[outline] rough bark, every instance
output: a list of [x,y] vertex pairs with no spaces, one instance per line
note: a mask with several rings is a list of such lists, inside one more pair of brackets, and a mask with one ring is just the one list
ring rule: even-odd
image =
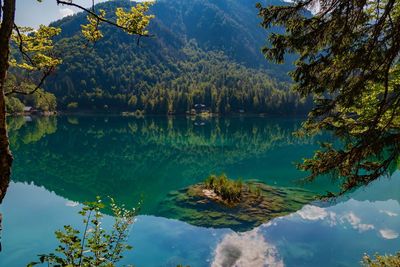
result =
[[5,100],[4,87],[7,74],[10,49],[9,48],[10,39],[13,28],[15,15],[15,6],[16,0],[4,0],[2,8],[2,19],[0,31],[0,203],[2,202],[8,187],[10,179],[12,160],[13,160],[11,152],[9,148],[9,141],[7,132]]

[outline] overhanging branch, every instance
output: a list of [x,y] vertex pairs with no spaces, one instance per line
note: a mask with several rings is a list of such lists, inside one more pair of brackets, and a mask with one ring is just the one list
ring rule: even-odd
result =
[[128,28],[118,24],[115,22],[107,19],[100,16],[94,12],[94,7],[93,5],[93,10],[91,10],[80,5],[75,3],[61,0],[56,0],[58,5],[62,4],[63,5],[72,6],[77,8],[91,15],[97,19],[98,20],[106,23],[126,31],[133,34],[137,35],[141,37],[149,37],[150,35],[137,32],[130,32],[132,31]]
[[34,63],[31,57],[24,51],[23,46],[23,39],[20,31],[18,26],[14,23],[14,29],[16,32],[19,40],[18,44],[18,48],[23,57],[32,65],[34,65]]
[[47,77],[54,71],[55,67],[50,67],[48,70],[44,71],[42,76],[40,80],[35,87],[35,88],[29,91],[24,91],[20,89],[22,88],[15,87],[10,91],[4,93],[6,97],[7,96],[14,94],[29,95],[33,94],[38,90],[40,89],[44,82]]

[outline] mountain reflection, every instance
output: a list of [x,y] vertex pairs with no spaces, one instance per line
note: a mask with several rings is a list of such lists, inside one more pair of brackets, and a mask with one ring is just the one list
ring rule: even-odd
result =
[[[8,266],[12,263],[21,266],[38,254],[55,248],[53,231],[65,224],[80,224],[80,219],[76,214],[79,203],[93,200],[98,194],[104,199],[108,196],[114,197],[118,203],[134,206],[143,197],[142,214],[156,216],[139,216],[129,242],[135,246],[135,253],[126,255],[125,261],[140,266],[163,266],[170,262],[174,267],[179,263],[189,263],[194,266],[217,266],[234,264],[238,266],[256,266],[267,262],[269,266],[297,266],[300,261],[305,266],[338,266],[338,260],[357,264],[363,253],[393,253],[398,249],[400,210],[399,202],[400,172],[395,172],[390,179],[381,179],[333,202],[315,202],[305,205],[286,216],[280,216],[247,231],[240,233],[227,229],[196,227],[186,219],[170,220],[159,216],[171,218],[171,214],[161,214],[159,209],[170,193],[200,182],[209,174],[225,172],[230,178],[257,179],[275,187],[285,187],[300,186],[294,182],[304,176],[292,163],[310,155],[317,147],[313,139],[299,140],[293,137],[292,132],[299,127],[300,120],[294,119],[246,118],[216,118],[201,121],[184,118],[149,117],[142,119],[115,117],[74,116],[70,117],[26,118],[9,118],[10,134],[14,156],[13,179],[2,211],[6,216],[2,236],[4,244],[0,265]],[[320,179],[315,183],[303,186],[309,191],[322,193],[338,188],[327,179]],[[336,251],[336,257],[331,257],[332,249]],[[41,240],[41,245],[37,247],[37,240]]]
[[42,138],[49,134],[54,134],[57,130],[57,117],[39,117],[33,118],[29,116],[18,116],[9,118],[8,123],[8,127],[10,138],[10,145],[14,150],[18,149],[20,145],[25,144],[34,143],[38,141]]
[[183,117],[170,118],[162,117],[148,117],[141,119],[122,117],[79,116],[71,117],[42,117],[29,119],[24,117],[10,118],[10,137],[15,160],[12,179],[19,182],[33,183],[68,199],[80,203],[93,199],[98,195],[103,197],[112,196],[121,202],[133,207],[142,197],[144,202],[143,213],[155,214],[157,205],[173,190],[177,190],[203,180],[208,174],[225,172],[234,178],[241,177],[245,179],[255,178],[276,185],[287,186],[302,177],[293,164],[294,161],[299,161],[304,154],[310,154],[314,148],[313,140],[296,138],[291,134],[299,125],[300,121],[295,119],[239,118],[217,118],[201,121]]

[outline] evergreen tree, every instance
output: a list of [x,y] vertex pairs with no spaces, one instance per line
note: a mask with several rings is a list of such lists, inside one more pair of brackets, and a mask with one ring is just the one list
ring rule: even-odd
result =
[[[287,54],[296,53],[300,56],[296,63],[296,68],[291,74],[295,83],[295,89],[303,96],[314,96],[316,104],[305,124],[303,133],[313,133],[326,130],[331,131],[343,140],[343,145],[338,147],[330,143],[324,143],[321,150],[317,151],[312,159],[307,159],[299,167],[312,173],[307,179],[311,181],[321,174],[332,173],[342,183],[341,194],[361,185],[365,185],[385,174],[387,169],[399,159],[400,121],[400,68],[399,64],[400,46],[400,2],[395,0],[368,1],[350,0],[297,0],[285,5],[258,6],[265,28],[280,26],[286,29],[285,33],[274,33],[269,36],[270,43],[262,50],[268,59],[278,62],[283,62]],[[314,9],[315,15],[307,15],[306,9]]]

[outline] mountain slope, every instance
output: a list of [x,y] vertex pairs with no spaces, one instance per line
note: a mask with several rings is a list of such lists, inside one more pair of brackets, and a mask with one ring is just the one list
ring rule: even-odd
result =
[[[75,102],[82,108],[107,108],[121,110],[132,110],[141,109],[151,113],[183,113],[192,108],[195,103],[204,103],[215,112],[226,113],[242,110],[256,112],[296,112],[299,107],[297,97],[286,90],[284,84],[274,81],[270,75],[284,77],[290,64],[279,66],[269,64],[264,58],[260,51],[267,34],[258,24],[257,12],[254,0],[159,0],[150,11],[157,16],[150,26],[150,31],[154,38],[142,38],[138,47],[135,38],[107,25],[101,26],[105,37],[93,47],[84,49],[86,43],[80,35],[80,25],[86,23],[84,13],[69,17],[52,24],[63,29],[57,43],[57,49],[62,53],[64,62],[55,76],[47,81],[46,87],[57,95],[62,107],[66,107],[68,103]],[[100,3],[96,8],[105,10],[112,15],[117,5],[127,8],[134,3],[127,0]]]

